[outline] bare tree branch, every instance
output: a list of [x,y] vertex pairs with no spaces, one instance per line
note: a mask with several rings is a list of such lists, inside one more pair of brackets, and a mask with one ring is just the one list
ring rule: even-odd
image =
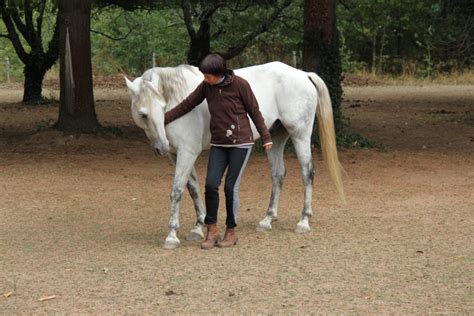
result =
[[33,11],[31,5],[31,0],[25,0],[24,3],[24,12],[26,27],[27,31],[29,35],[30,39],[33,39],[35,34],[34,33],[33,16]]
[[192,7],[189,1],[190,0],[181,0],[180,3],[183,13],[184,20],[187,31],[191,38],[195,38],[196,36],[196,31],[194,28],[192,21]]
[[[16,7],[9,7],[8,11],[9,10],[11,10],[11,13],[9,14],[14,23],[16,27],[20,32],[25,39],[26,39],[29,44],[30,41],[29,34],[26,28],[26,26],[21,19],[19,15],[18,11]],[[7,14],[9,13],[7,12],[6,12]]]
[[199,19],[201,21],[205,21],[209,20],[216,11],[225,4],[225,1],[216,1],[210,3],[214,4],[209,6],[200,14]]
[[[42,34],[42,30],[43,18],[46,5],[46,0],[42,0],[39,4],[39,10],[38,8],[39,14],[36,20],[37,28],[37,32],[38,34]],[[41,38],[40,41],[42,42]]]
[[251,5],[251,1],[250,1],[245,4],[241,5],[240,1],[237,1],[233,7],[232,9],[231,5],[229,5],[229,9],[234,12],[243,12],[247,10],[250,6]]
[[211,35],[211,39],[216,39],[221,35],[225,33],[227,31],[223,28],[221,28],[212,34]]
[[46,53],[46,62],[47,66],[51,66],[58,60],[59,56],[59,14],[58,16],[57,14],[55,23],[54,30],[51,40],[49,42],[48,49]]
[[[29,60],[29,56],[24,49],[22,45],[18,35],[15,28],[14,22],[12,21],[12,17],[6,9],[4,5],[4,1],[0,1],[0,12],[6,28],[8,33],[7,37],[10,39],[17,54],[21,61],[26,64]],[[18,14],[15,7],[16,14]]]
[[292,2],[292,0],[285,0],[280,7],[276,7],[270,15],[258,26],[254,30],[243,37],[240,42],[235,45],[236,46],[231,47],[224,53],[221,55],[226,59],[230,59],[236,56],[246,48],[250,42],[254,39],[259,35],[267,31],[273,22],[277,20],[283,10],[289,6]]
[[278,19],[278,22],[282,24],[287,28],[296,33],[303,34],[304,34],[304,30],[301,28],[297,28],[289,24],[285,21],[286,17],[285,19]]
[[93,33],[98,34],[107,38],[114,41],[118,41],[126,39],[133,31],[133,28],[130,28],[128,32],[128,33],[121,37],[114,37],[112,36],[99,31],[96,31],[92,29],[89,30]]
[[107,7],[113,5],[120,7],[128,11],[139,10],[152,10],[159,9],[163,7],[167,7],[169,8],[174,6],[174,1],[167,1],[145,0],[136,0],[132,1],[128,0],[96,0],[94,3],[100,7]]

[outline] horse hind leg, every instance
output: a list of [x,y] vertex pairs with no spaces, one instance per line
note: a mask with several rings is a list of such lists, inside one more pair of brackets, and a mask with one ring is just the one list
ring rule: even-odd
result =
[[199,191],[199,185],[196,174],[195,168],[194,167],[191,173],[187,184],[187,188],[193,201],[194,206],[196,213],[196,222],[193,228],[186,237],[186,240],[190,241],[193,240],[200,240],[204,238],[204,235],[202,230],[203,224],[204,226],[205,211]]
[[304,186],[304,205],[301,218],[296,227],[295,232],[298,233],[305,233],[310,231],[309,221],[312,216],[312,189],[314,174],[315,173],[313,164],[312,160],[311,149],[311,143],[310,136],[306,137],[292,137],[292,139],[299,162],[300,162],[301,172],[302,177]]
[[272,191],[266,215],[259,223],[257,226],[257,231],[267,231],[272,229],[271,223],[277,220],[279,199],[283,184],[283,180],[286,174],[284,163],[284,157],[283,157],[285,145],[289,137],[289,134],[279,120],[269,129],[272,137],[273,145],[271,150],[267,152],[268,158],[271,166],[272,184]]

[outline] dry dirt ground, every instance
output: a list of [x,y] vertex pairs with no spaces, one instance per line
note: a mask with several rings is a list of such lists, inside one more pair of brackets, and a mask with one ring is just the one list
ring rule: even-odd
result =
[[[312,231],[304,236],[293,233],[302,208],[302,188],[297,160],[291,153],[286,156],[287,173],[278,220],[270,233],[258,233],[254,228],[265,212],[270,192],[270,176],[266,157],[253,154],[242,183],[239,230],[240,244],[232,249],[199,250],[199,242],[186,242],[183,237],[192,227],[195,216],[189,196],[184,197],[181,210],[181,247],[171,252],[160,248],[167,232],[169,197],[173,168],[167,160],[151,153],[144,135],[131,121],[126,90],[98,90],[96,94],[98,115],[103,125],[120,127],[125,134],[119,136],[109,133],[92,136],[65,135],[47,128],[57,118],[58,106],[20,107],[21,90],[3,86],[0,91],[0,314],[168,314],[172,313],[269,314],[323,313],[474,314],[474,222],[474,86],[388,86],[347,88],[343,110],[352,123],[351,129],[384,146],[376,149],[341,149],[340,159],[347,173],[344,180],[348,203],[340,204],[320,157],[315,155],[317,170],[314,188]],[[205,175],[207,153],[203,153],[198,162],[198,173],[201,183]]]

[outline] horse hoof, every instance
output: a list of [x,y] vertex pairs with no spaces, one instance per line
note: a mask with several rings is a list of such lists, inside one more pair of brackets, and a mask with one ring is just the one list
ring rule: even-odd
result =
[[163,248],[169,250],[175,249],[179,247],[180,246],[180,242],[179,239],[170,238],[166,238],[166,239],[163,245]]
[[272,230],[272,228],[271,223],[266,221],[267,220],[263,220],[257,225],[256,230],[259,232],[263,232]]
[[302,234],[309,232],[311,230],[309,225],[306,223],[298,223],[295,230],[295,233]]
[[197,231],[193,230],[186,236],[186,240],[189,241],[198,241],[203,239],[204,238],[204,234],[203,234],[201,229],[201,231]]

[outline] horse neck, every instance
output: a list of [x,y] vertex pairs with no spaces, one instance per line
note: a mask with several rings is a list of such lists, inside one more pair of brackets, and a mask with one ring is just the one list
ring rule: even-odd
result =
[[160,68],[158,71],[160,85],[159,89],[162,93],[165,100],[167,104],[166,108],[168,110],[172,108],[180,102],[186,98],[193,88],[193,83],[195,83],[199,77],[198,73],[192,68],[188,66],[177,66],[179,67],[167,68]]

